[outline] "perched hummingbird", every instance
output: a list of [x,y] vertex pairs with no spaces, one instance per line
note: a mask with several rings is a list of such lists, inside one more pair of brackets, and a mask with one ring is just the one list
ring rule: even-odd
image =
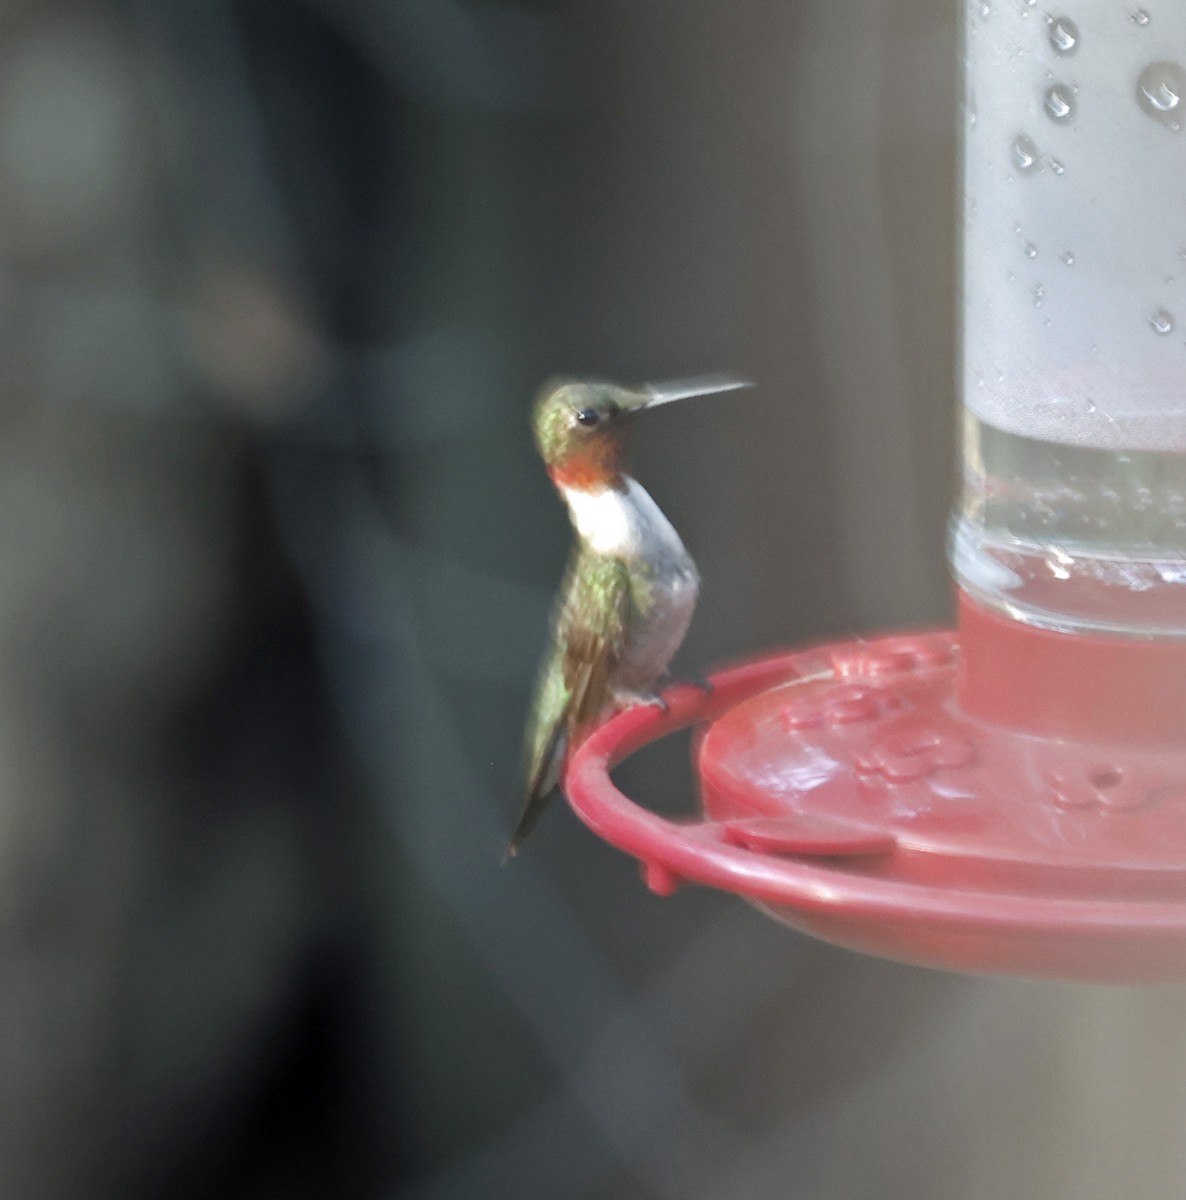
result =
[[560,779],[567,753],[608,708],[660,701],[654,690],[687,632],[698,593],[699,575],[679,536],[647,492],[622,469],[625,438],[637,412],[674,400],[748,386],[739,380],[716,376],[631,390],[603,383],[568,382],[546,388],[535,406],[533,421],[535,439],[549,474],[567,506],[577,540],[553,614],[550,646],[543,662],[526,737],[525,803],[506,853],[513,856],[538,819]]

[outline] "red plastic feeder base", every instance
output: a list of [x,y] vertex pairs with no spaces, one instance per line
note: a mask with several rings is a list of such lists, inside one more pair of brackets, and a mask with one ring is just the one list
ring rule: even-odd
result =
[[[736,892],[796,929],[865,952],[939,968],[1115,982],[1186,980],[1186,644],[1094,639],[1034,630],[1000,618],[962,600],[963,660],[951,632],[854,641],[776,657],[717,674],[711,695],[685,688],[668,695],[670,709],[638,708],[621,713],[595,731],[571,758],[566,783],[571,806],[595,832],[641,860],[650,887],[667,894],[685,879]],[[608,770],[639,747],[684,725],[710,721],[697,746],[704,819],[675,823],[640,808],[615,789]]]

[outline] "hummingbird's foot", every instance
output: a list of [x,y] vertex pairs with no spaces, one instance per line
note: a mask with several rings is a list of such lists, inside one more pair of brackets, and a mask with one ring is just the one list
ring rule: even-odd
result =
[[663,696],[656,692],[618,691],[615,695],[615,701],[620,710],[645,705],[659,708],[665,714],[670,711],[670,706]]

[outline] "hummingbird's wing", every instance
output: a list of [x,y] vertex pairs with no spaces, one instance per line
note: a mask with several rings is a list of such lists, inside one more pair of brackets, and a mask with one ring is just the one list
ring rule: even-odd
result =
[[574,745],[600,715],[610,699],[609,680],[625,644],[631,601],[629,570],[620,560],[579,550],[574,557],[563,588],[555,618],[552,644],[542,667],[527,734],[525,803],[506,852],[513,856],[538,819],[559,782],[568,748]]

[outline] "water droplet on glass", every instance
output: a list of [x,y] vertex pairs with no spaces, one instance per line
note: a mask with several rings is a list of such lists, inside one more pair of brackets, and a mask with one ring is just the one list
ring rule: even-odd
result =
[[1129,19],[1135,24],[1139,26],[1147,26],[1150,22],[1150,15],[1145,9],[1137,9],[1130,14]]
[[1075,101],[1073,92],[1065,84],[1057,83],[1047,89],[1044,99],[1044,105],[1048,116],[1053,120],[1061,122],[1068,121],[1074,116],[1075,108]]
[[1048,32],[1049,41],[1055,52],[1061,55],[1070,55],[1078,49],[1079,30],[1073,21],[1065,17],[1050,18]]
[[1048,160],[1051,168],[1054,174],[1060,176],[1065,173],[1065,166],[1061,161],[1052,158]]
[[1175,131],[1180,130],[1184,111],[1183,98],[1186,93],[1186,71],[1177,63],[1162,61],[1152,63],[1145,67],[1137,80],[1137,97],[1143,111]]
[[1167,310],[1159,307],[1149,318],[1150,325],[1154,331],[1160,335],[1167,335],[1175,328],[1175,321],[1173,315]]
[[1014,272],[1008,271],[1006,277],[1008,282],[1012,282],[1015,278]]
[[1060,256],[1062,262],[1067,266],[1073,265],[1075,261],[1074,253],[1068,250],[1063,252]]
[[991,13],[991,4],[986,0],[981,0],[979,7],[979,14],[982,19],[987,19]]
[[1040,157],[1038,149],[1032,139],[1026,133],[1020,133],[1015,138],[1012,145],[1012,153],[1013,161],[1020,172],[1031,173],[1039,169],[1040,165]]
[[1027,242],[1023,248],[1025,254],[1028,258],[1033,259],[1037,257],[1038,253],[1036,246]]
[[1033,300],[1035,307],[1040,307],[1043,301],[1045,292],[1043,283],[1038,283],[1033,290]]

